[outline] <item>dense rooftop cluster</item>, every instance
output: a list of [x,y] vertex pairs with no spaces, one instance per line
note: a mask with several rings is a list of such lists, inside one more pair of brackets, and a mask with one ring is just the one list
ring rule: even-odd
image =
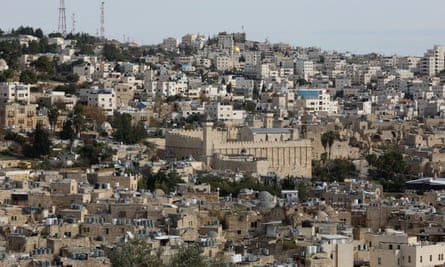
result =
[[248,40],[246,34],[222,32],[210,37],[187,33],[180,39],[166,38],[160,44],[146,46],[96,38],[87,34],[46,35],[39,29],[21,27],[6,33],[0,30],[0,122],[1,128],[0,189],[0,266],[146,266],[176,266],[180,263],[190,266],[436,266],[444,264],[444,202],[445,123],[444,119],[445,69],[443,46],[436,45],[422,56],[385,56],[372,53],[364,55]]

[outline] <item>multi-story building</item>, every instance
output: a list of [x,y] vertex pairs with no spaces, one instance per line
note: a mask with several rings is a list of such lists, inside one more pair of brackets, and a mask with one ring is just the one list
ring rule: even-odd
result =
[[331,100],[331,96],[327,89],[298,89],[296,92],[296,106],[303,108],[306,112],[311,113],[315,113],[324,112],[328,114],[338,114],[338,102],[334,100]]
[[313,77],[314,73],[314,66],[313,61],[309,60],[306,60],[300,59],[296,61],[295,66],[295,71],[297,75],[298,76],[306,80],[309,80],[312,75]]
[[0,105],[0,124],[4,127],[8,129],[14,129],[23,132],[29,132],[35,129],[37,122],[37,117],[36,110],[37,106],[38,105],[34,104],[9,103]]
[[233,36],[230,34],[225,33],[227,32],[222,32],[217,35],[218,42],[218,46],[223,49],[233,49],[234,43]]
[[250,64],[245,65],[244,70],[244,75],[250,78],[255,79],[263,79],[269,76],[270,72],[270,68],[269,64],[265,64],[250,65]]
[[224,105],[220,103],[210,103],[205,106],[205,112],[213,119],[220,121],[235,121],[239,122],[243,121],[245,114],[245,110],[234,110],[232,105]]
[[130,103],[134,98],[136,87],[134,84],[128,83],[119,83],[114,86],[114,88],[116,95],[116,106],[119,107],[124,106],[128,106]]
[[30,86],[22,83],[13,82],[11,83],[0,83],[0,103],[8,103],[19,102],[25,104],[29,104],[30,94]]
[[369,248],[369,260],[370,266],[400,267],[403,266],[414,266],[418,267],[437,266],[443,265],[445,261],[444,255],[445,247],[445,243],[430,243],[418,242],[416,237],[411,237],[404,233],[391,230],[387,230],[384,234],[369,234],[367,241],[364,245],[365,249]]
[[444,69],[445,69],[445,65],[444,60],[445,62],[444,50],[443,46],[439,45],[435,45],[433,49],[429,49],[424,55],[424,56],[420,62],[420,69],[421,73],[429,76],[433,76],[437,74]]
[[233,58],[228,56],[217,56],[216,59],[216,66],[217,70],[222,71],[229,70],[233,69],[234,64],[233,63]]
[[253,65],[260,64],[261,62],[261,52],[259,51],[247,51],[242,53],[245,59],[245,63],[248,64]]
[[161,45],[162,48],[169,51],[175,51],[177,48],[179,43],[177,39],[172,37],[171,37],[164,39]]
[[35,127],[37,123],[37,114],[36,109],[38,107],[34,104],[30,104],[30,87],[21,83],[0,83],[0,122],[3,127],[14,129],[25,132],[32,131]]
[[114,89],[110,88],[102,89],[94,88],[89,89],[80,89],[80,102],[87,105],[92,106],[96,106],[102,108],[104,112],[107,116],[112,116],[114,111],[116,108],[116,97]]

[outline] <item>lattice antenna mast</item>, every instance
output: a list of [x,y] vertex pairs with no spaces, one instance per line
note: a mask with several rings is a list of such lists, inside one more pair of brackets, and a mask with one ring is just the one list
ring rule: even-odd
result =
[[60,0],[59,15],[59,21],[58,30],[64,37],[66,34],[66,17],[65,10],[66,12],[65,4],[64,0]]
[[100,37],[102,40],[106,37],[104,35],[105,33],[105,25],[104,27],[105,20],[104,3],[103,1],[101,4],[101,19],[100,23],[101,21],[100,32]]
[[75,34],[75,26],[76,22],[75,17],[75,13],[72,13],[71,20],[72,18],[72,28],[71,33],[74,34]]

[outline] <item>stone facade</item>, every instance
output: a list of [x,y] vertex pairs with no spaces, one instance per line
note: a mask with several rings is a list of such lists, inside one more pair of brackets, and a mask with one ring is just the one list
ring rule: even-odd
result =
[[[289,175],[310,177],[312,174],[311,164],[312,156],[311,140],[299,139],[293,128],[248,128],[221,130],[223,129],[214,129],[212,123],[205,122],[202,130],[185,131],[187,130],[177,130],[171,131],[166,134],[166,153],[171,158],[186,158],[191,156],[202,161],[211,167],[215,167],[215,155],[251,155],[255,158],[259,158],[267,160],[269,167],[267,171],[283,176]],[[236,169],[233,165],[231,169]],[[239,162],[235,165],[239,166]],[[222,165],[227,167],[227,164]]]

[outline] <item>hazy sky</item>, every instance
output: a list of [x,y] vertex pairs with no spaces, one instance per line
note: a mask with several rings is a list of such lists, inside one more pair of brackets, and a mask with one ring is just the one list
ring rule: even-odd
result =
[[[249,40],[263,41],[267,38],[271,42],[286,42],[294,46],[318,46],[325,50],[350,51],[357,53],[379,52],[388,55],[421,55],[435,44],[445,44],[445,0],[408,1],[404,0],[276,0],[272,1],[256,0],[157,0],[105,0],[105,36],[122,41],[128,38],[140,44],[157,44],[167,37],[179,38],[187,33],[198,33],[208,36],[222,31],[239,32],[244,28]],[[0,29],[7,30],[23,25],[42,29],[46,33],[58,31],[59,0],[0,0],[1,5],[0,16]],[[96,34],[100,27],[100,0],[65,0],[67,24],[68,32],[72,29],[71,15],[75,12],[76,24],[76,31]]]

